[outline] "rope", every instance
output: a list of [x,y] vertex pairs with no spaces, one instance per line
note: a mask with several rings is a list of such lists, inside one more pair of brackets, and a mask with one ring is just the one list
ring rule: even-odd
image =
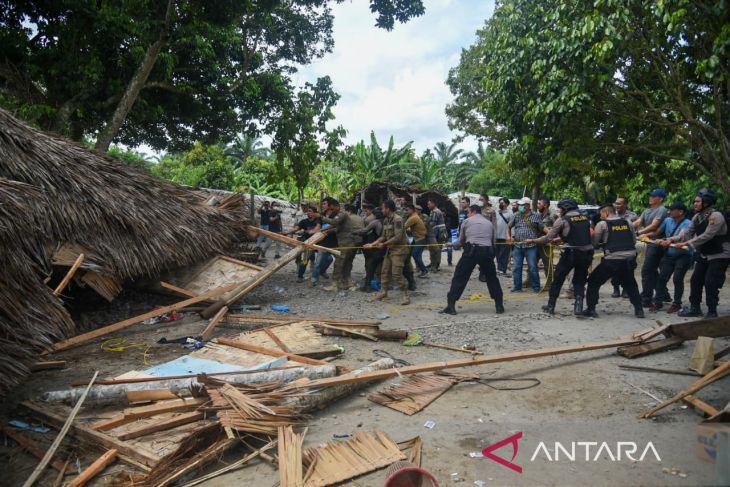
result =
[[128,339],[124,338],[114,338],[104,341],[101,345],[102,351],[121,353],[134,349],[143,349],[143,363],[146,365],[151,365],[148,361],[148,351],[151,349],[152,345],[145,342],[133,343],[128,343]]
[[375,349],[372,351],[375,356],[382,358],[389,358],[393,360],[397,364],[404,366],[409,366],[413,364],[403,359],[398,358],[386,351],[381,349]]

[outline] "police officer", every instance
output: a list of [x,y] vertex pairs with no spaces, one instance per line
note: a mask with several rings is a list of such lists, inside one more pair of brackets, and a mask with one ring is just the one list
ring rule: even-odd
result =
[[706,318],[712,318],[717,317],[717,308],[719,301],[719,290],[724,285],[726,271],[730,262],[730,237],[727,223],[723,214],[713,208],[717,198],[715,192],[709,189],[701,189],[697,194],[694,201],[695,214],[688,229],[677,236],[666,239],[664,246],[676,241],[679,248],[692,247],[695,251],[696,264],[690,282],[689,308],[685,308],[678,313],[679,316],[690,317],[702,316],[702,312],[700,307],[703,288],[705,292],[707,309]]
[[388,288],[392,279],[402,292],[403,297],[401,305],[406,305],[410,304],[409,294],[405,284],[403,270],[406,259],[409,255],[408,242],[403,219],[396,212],[396,206],[394,200],[386,200],[382,206],[383,213],[385,217],[383,224],[383,233],[375,242],[365,245],[364,248],[374,248],[387,249],[382,265],[381,280],[381,290],[375,299],[381,301],[385,300],[388,296]]
[[472,205],[469,209],[468,217],[462,224],[459,239],[454,245],[457,249],[463,247],[463,253],[455,269],[447,299],[447,306],[440,313],[456,315],[455,304],[462,294],[475,267],[479,265],[481,271],[486,275],[488,288],[490,296],[494,301],[497,314],[504,313],[503,294],[496,272],[494,261],[494,254],[495,233],[493,224],[482,214],[481,209],[478,205]]
[[[541,308],[549,314],[555,314],[555,305],[563,284],[570,271],[574,269],[573,282],[575,295],[574,314],[582,314],[583,308],[584,293],[588,270],[591,265],[594,251],[590,233],[591,224],[589,218],[578,211],[578,202],[572,198],[566,198],[559,201],[558,205],[561,215],[554,223],[547,234],[539,238],[526,240],[526,243],[546,244],[559,236],[566,244],[562,247],[560,260],[554,270],[553,280],[549,289],[549,302]],[[547,246],[551,253],[553,248]]]
[[609,204],[601,207],[600,212],[601,221],[596,225],[593,240],[594,247],[602,246],[604,250],[604,256],[599,264],[589,275],[586,296],[587,307],[583,312],[583,316],[598,317],[595,308],[598,301],[599,288],[611,278],[616,277],[620,285],[625,289],[634,308],[636,317],[643,318],[644,314],[640,295],[634,273],[637,266],[636,259],[636,236],[629,221],[617,216],[614,207]]

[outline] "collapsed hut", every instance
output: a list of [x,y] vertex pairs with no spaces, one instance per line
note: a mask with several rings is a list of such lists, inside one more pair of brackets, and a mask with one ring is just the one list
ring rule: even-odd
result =
[[364,202],[376,205],[381,205],[385,200],[390,199],[404,198],[407,203],[411,203],[419,205],[423,207],[425,213],[429,213],[427,203],[429,199],[433,199],[437,202],[438,206],[452,222],[458,222],[458,210],[446,194],[433,190],[424,190],[419,188],[387,182],[373,182],[366,187],[357,191],[353,197],[355,204],[359,209]]
[[22,379],[40,351],[73,332],[73,321],[52,288],[83,252],[84,258],[70,286],[89,287],[109,301],[121,291],[123,282],[156,275],[165,270],[193,263],[222,252],[246,234],[246,214],[242,196],[234,194],[210,201],[210,195],[162,180],[65,139],[39,131],[16,119],[8,111],[0,110],[0,340],[3,352],[0,362],[0,396]]

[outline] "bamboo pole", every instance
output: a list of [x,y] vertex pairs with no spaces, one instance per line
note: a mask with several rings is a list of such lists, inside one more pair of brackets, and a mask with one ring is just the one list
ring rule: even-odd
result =
[[53,292],[54,297],[58,297],[68,284],[75,274],[85,259],[85,255],[81,252],[66,275]]

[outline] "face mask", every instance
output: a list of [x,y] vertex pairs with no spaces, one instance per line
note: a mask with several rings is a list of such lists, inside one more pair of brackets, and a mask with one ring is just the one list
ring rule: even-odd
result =
[[518,210],[520,213],[524,213],[525,211],[525,206],[523,205],[518,205]]

